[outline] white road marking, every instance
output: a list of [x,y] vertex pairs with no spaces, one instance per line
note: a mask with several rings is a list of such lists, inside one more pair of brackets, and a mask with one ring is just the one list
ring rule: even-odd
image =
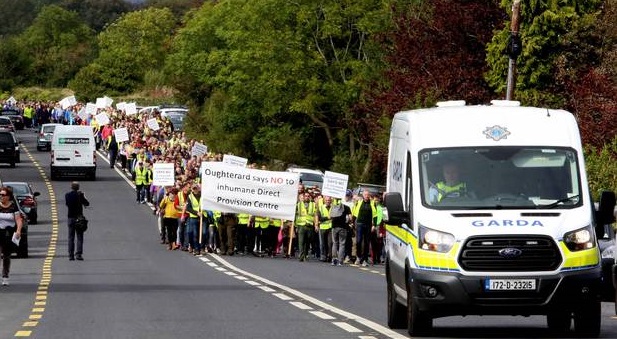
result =
[[339,327],[348,332],[353,333],[358,333],[362,332],[361,330],[347,323],[343,322],[331,322],[335,325]]
[[[217,256],[212,256],[211,258],[227,268],[252,279],[260,282],[264,284],[283,291],[299,299],[314,305],[319,309],[326,309],[343,319],[347,319],[369,328],[381,334],[390,338],[403,339],[409,338],[373,321],[336,307],[292,288],[275,282],[235,267],[225,260]],[[246,282],[252,285],[258,285],[260,284],[248,279]]]
[[257,287],[259,288],[266,292],[270,293],[275,292],[275,290],[267,286],[264,286],[262,285]]
[[282,300],[289,301],[289,300],[293,300],[294,299],[282,293],[274,293],[272,294]]
[[336,318],[332,316],[321,311],[310,311],[310,313],[324,320],[332,320]]
[[290,304],[299,308],[300,309],[305,310],[309,310],[313,309],[312,307],[305,304],[301,302],[296,301],[294,302],[290,302]]

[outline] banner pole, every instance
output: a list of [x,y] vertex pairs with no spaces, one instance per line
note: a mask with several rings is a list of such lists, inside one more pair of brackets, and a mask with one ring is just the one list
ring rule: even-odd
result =
[[290,257],[291,255],[292,248],[294,233],[294,229],[295,221],[292,221],[290,228],[289,239],[288,253],[286,254]]

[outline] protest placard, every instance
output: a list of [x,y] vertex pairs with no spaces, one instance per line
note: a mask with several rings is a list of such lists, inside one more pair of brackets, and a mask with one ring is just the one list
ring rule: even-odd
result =
[[348,175],[334,172],[326,171],[323,179],[322,195],[341,199],[345,197],[346,192],[348,183]]
[[233,213],[245,213],[279,219],[294,220],[296,207],[299,174],[290,172],[279,172],[253,169],[217,162],[202,162],[201,166],[202,186],[202,209]]
[[160,129],[159,125],[156,118],[152,118],[147,120],[147,125],[151,130],[156,131]]
[[87,114],[92,116],[95,115],[96,115],[97,111],[96,105],[93,103],[87,103],[86,106],[85,110]]
[[118,111],[122,111],[126,109],[125,108],[126,103],[124,102],[120,102],[116,104],[116,108]]
[[159,186],[175,186],[175,172],[174,163],[153,163],[153,178],[152,185]]
[[95,118],[97,120],[98,124],[102,126],[110,123],[109,117],[108,117],[107,113],[103,112],[96,115]]
[[114,129],[114,134],[117,142],[122,142],[129,141],[129,136],[128,131],[126,127],[124,127],[120,128]]
[[16,104],[17,102],[17,101],[12,95],[6,102],[10,105],[12,106]]
[[228,154],[224,154],[222,162],[228,164],[236,166],[246,167],[248,160],[249,159],[233,155]]
[[135,101],[131,103],[128,103],[124,105],[125,113],[128,115],[132,115],[137,113],[137,109]]
[[195,156],[204,155],[208,152],[208,150],[207,146],[198,142],[195,142],[195,143],[191,150],[191,156]]

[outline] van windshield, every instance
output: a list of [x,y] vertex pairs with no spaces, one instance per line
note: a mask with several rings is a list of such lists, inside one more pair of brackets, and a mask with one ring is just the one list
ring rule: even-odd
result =
[[419,155],[422,202],[427,207],[437,209],[558,209],[571,208],[582,205],[579,167],[576,151],[570,148],[540,147],[471,147],[465,148],[430,149],[422,151]]

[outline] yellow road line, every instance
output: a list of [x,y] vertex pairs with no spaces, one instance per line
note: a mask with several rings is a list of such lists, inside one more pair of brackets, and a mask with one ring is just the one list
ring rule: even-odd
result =
[[28,318],[22,325],[22,329],[17,331],[14,336],[17,337],[30,337],[32,334],[32,329],[36,327],[43,316],[47,302],[48,287],[51,283],[52,271],[52,266],[58,240],[58,228],[59,223],[55,195],[52,184],[48,179],[43,168],[34,158],[26,147],[22,145],[22,149],[33,163],[35,167],[39,169],[39,173],[47,188],[50,199],[50,208],[52,219],[51,223],[52,227],[51,234],[46,257],[41,270],[41,277],[34,300],[34,305]]

